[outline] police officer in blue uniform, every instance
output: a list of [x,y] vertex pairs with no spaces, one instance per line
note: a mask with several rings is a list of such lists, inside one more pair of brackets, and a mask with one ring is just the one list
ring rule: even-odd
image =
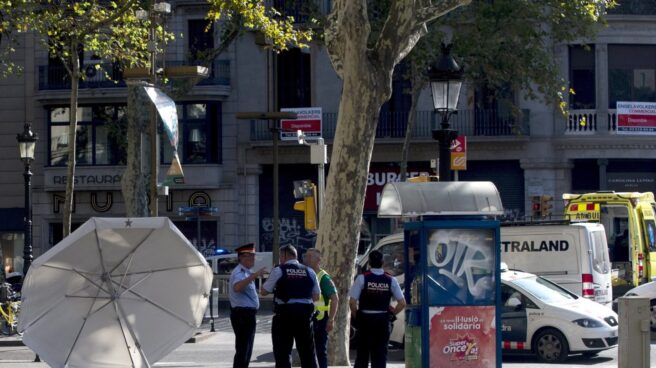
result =
[[236,249],[239,263],[231,273],[229,281],[229,298],[231,306],[230,320],[235,334],[235,353],[233,361],[233,368],[248,368],[252,353],[255,333],[256,331],[256,314],[260,304],[255,285],[254,280],[262,276],[265,271],[265,267],[253,272],[252,270],[255,260],[255,249],[254,244],[250,243]]
[[272,336],[273,350],[276,368],[291,368],[291,352],[295,341],[302,368],[317,368],[317,362],[315,354],[312,320],[314,309],[314,301],[319,299],[320,291],[315,272],[310,268],[298,262],[296,249],[289,244],[280,248],[279,258],[281,263],[273,269],[269,277],[262,287],[261,296],[274,293],[274,314],[272,322]]
[[[397,279],[383,271],[383,256],[380,251],[374,250],[369,255],[370,270],[364,274],[358,275],[350,291],[350,297],[349,304],[351,312],[351,319],[355,321],[358,333],[358,338],[355,363],[354,368],[367,368],[371,359],[371,368],[382,368],[386,366],[387,356],[387,350],[392,324],[392,318],[406,307],[406,303]],[[390,305],[393,296],[397,303],[393,309]]]

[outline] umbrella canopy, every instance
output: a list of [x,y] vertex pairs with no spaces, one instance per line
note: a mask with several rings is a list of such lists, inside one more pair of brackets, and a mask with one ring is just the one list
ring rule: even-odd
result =
[[164,357],[194,334],[200,324],[208,302],[208,296],[213,275],[205,260],[168,218],[92,218],[32,263],[23,286],[19,331],[23,332],[23,341],[52,367],[147,367]]

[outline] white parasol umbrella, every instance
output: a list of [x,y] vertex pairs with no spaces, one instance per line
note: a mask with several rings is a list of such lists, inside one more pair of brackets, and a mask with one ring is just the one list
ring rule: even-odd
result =
[[23,342],[52,367],[147,367],[164,357],[193,335],[200,324],[207,304],[213,274],[205,260],[168,218],[92,218],[32,263],[23,286],[21,314],[18,328],[23,334]]

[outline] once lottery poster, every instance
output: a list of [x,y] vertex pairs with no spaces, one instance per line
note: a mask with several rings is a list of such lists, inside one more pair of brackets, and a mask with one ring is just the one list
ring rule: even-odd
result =
[[429,307],[429,364],[430,368],[456,367],[479,368],[496,368],[496,347],[495,306],[448,306],[446,307]]

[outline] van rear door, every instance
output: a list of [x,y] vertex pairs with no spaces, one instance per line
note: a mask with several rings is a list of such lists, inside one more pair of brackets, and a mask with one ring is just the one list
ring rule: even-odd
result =
[[643,207],[641,212],[642,212],[643,236],[645,240],[645,249],[640,251],[640,253],[645,252],[647,257],[643,257],[644,277],[649,281],[656,280],[656,217],[655,219],[656,209],[650,206],[651,207]]
[[[592,282],[594,290],[594,296],[593,300],[603,305],[611,305],[613,296],[612,291],[612,281],[611,266],[605,232],[603,226],[593,226],[595,229],[589,232],[589,248],[591,263],[591,267]],[[586,280],[582,280],[585,288]],[[585,274],[583,274],[582,278],[586,278]]]

